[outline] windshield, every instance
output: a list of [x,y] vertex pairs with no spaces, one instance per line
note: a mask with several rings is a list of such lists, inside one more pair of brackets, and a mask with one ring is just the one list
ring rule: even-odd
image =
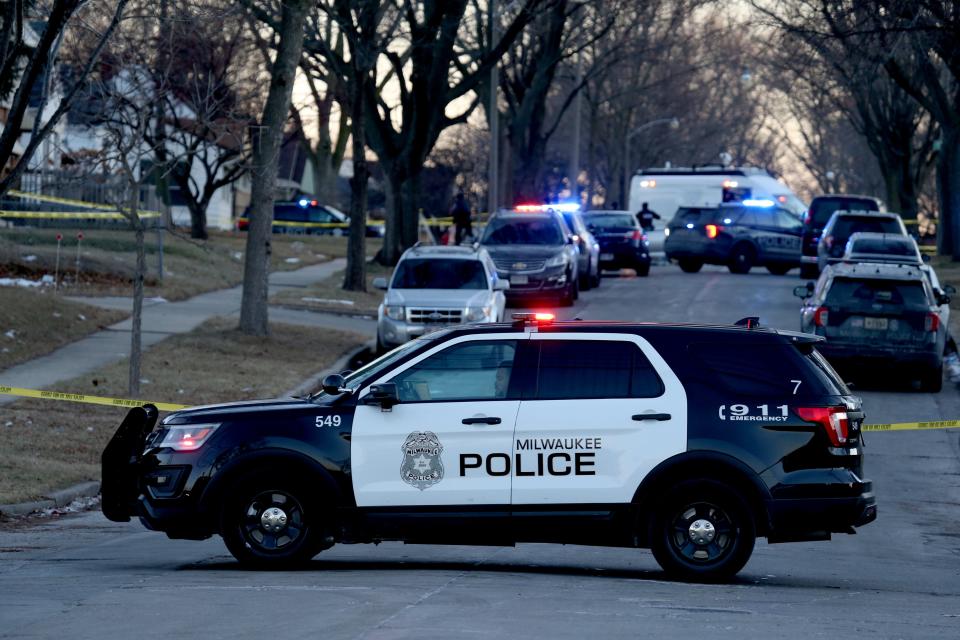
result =
[[519,244],[552,246],[564,244],[563,235],[559,226],[554,219],[545,217],[529,218],[513,217],[509,218],[496,218],[487,226],[482,243],[486,245],[502,245]]
[[628,230],[637,227],[637,222],[634,216],[630,214],[591,214],[586,219],[589,224],[601,230]]
[[[440,335],[445,332],[436,332],[428,336],[415,339],[408,342],[363,366],[345,377],[345,386],[351,389],[353,393],[365,382],[416,350],[427,347]],[[322,390],[314,394],[311,398],[331,396]]]
[[412,258],[400,262],[393,277],[392,288],[397,289],[464,289],[479,290],[487,288],[487,279],[482,264],[477,260],[442,259],[432,258]]

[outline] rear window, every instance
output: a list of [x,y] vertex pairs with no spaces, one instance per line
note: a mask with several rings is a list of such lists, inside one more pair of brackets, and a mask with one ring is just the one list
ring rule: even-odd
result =
[[843,395],[849,393],[842,381],[812,346],[776,343],[698,343],[689,345],[688,350],[694,360],[702,363],[706,377],[731,395],[766,396],[772,397],[789,396],[800,398],[814,398],[826,395]]
[[840,210],[853,211],[879,211],[877,203],[872,199],[846,198],[817,198],[811,205],[810,209],[812,220],[814,225],[821,228],[826,225],[833,213]]
[[[671,225],[678,226],[684,226],[688,224],[700,225],[712,222],[717,218],[720,212],[715,208],[680,208],[671,222]],[[728,216],[732,212],[726,212]]]
[[922,281],[870,280],[861,280],[838,278],[833,281],[825,300],[826,304],[843,308],[866,308],[879,311],[886,307],[928,307],[930,304]]
[[831,233],[836,238],[845,239],[856,232],[886,233],[890,234],[901,235],[903,232],[899,222],[896,218],[889,217],[861,216],[841,216],[835,223]]
[[633,215],[620,213],[614,214],[600,214],[589,214],[586,218],[586,222],[596,228],[604,230],[630,230],[635,228],[639,225],[636,219]]
[[888,255],[903,256],[913,256],[916,252],[911,242],[896,240],[885,240],[868,238],[870,239],[860,239],[853,242],[851,251],[854,253],[864,253]]
[[545,340],[540,342],[541,347],[539,369],[537,399],[584,399],[650,397],[658,397],[665,391],[662,382],[649,361],[635,344],[622,341],[557,341]]

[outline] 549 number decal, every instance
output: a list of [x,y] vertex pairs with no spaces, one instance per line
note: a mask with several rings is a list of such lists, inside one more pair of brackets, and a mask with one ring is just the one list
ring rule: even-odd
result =
[[759,405],[734,404],[730,405],[720,405],[718,412],[720,420],[741,421],[749,421],[782,422],[787,420],[789,416],[789,409],[788,405],[779,405],[772,407],[773,411],[770,411],[771,407],[765,404]]
[[342,419],[340,415],[327,415],[325,416],[316,416],[315,421],[315,426],[319,428],[326,427],[340,427]]

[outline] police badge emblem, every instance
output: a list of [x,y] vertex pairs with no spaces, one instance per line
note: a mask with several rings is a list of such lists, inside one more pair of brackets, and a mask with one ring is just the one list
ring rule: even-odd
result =
[[404,482],[422,491],[438,483],[443,479],[444,469],[440,455],[444,449],[435,433],[427,432],[413,432],[409,434],[401,448],[404,454],[401,469],[401,477]]

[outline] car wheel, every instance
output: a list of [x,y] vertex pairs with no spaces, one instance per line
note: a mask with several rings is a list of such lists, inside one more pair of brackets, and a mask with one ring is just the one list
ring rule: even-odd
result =
[[579,289],[583,291],[587,291],[591,288],[592,280],[592,275],[588,272],[579,276]]
[[598,264],[596,272],[593,276],[593,280],[592,287],[596,288],[600,287],[602,280],[602,271]]
[[920,387],[921,391],[925,391],[933,393],[938,393],[942,390],[943,376],[943,366],[942,364],[938,367],[929,369],[923,373],[920,379]]
[[784,275],[789,272],[792,267],[791,265],[777,264],[771,264],[766,267],[769,272],[774,275]]
[[800,278],[806,280],[816,280],[819,276],[819,270],[817,265],[803,264],[800,269]]
[[558,302],[559,306],[566,307],[572,306],[575,300],[574,293],[574,289],[577,283],[573,282],[569,284],[568,283],[567,287],[561,295]]
[[229,551],[241,564],[260,569],[282,569],[304,563],[325,548],[332,546],[332,527],[321,511],[319,499],[303,487],[310,486],[309,482],[283,473],[275,468],[242,479],[237,488],[231,488],[230,497],[222,512],[221,523],[221,534]]
[[580,291],[578,278],[571,278],[571,288],[572,292],[571,295],[571,299],[574,301],[578,300]]
[[687,481],[673,487],[661,502],[653,517],[650,542],[653,555],[662,568],[670,575],[684,580],[713,581],[729,579],[742,569],[752,554],[756,537],[756,528],[750,509],[739,494],[725,485],[711,480],[702,479]]
[[635,269],[637,276],[641,277],[645,277],[649,276],[650,268],[650,263],[640,263],[636,264]]
[[747,274],[751,269],[756,259],[756,253],[752,246],[742,242],[741,244],[735,245],[730,255],[728,267],[730,272],[738,274]]
[[689,259],[679,259],[678,262],[680,267],[683,272],[688,273],[695,273],[700,271],[703,265],[703,262],[697,260]]

